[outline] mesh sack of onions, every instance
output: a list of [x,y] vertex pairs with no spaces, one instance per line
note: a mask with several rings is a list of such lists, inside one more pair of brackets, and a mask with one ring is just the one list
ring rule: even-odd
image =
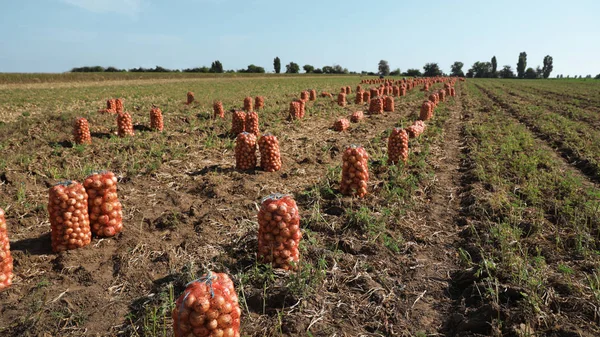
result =
[[395,86],[392,87],[393,91],[392,89],[392,95],[397,97],[398,95],[399,97],[399,87],[395,85]]
[[369,102],[371,97],[370,91],[363,91],[362,98],[363,102]]
[[290,101],[289,115],[290,119],[301,119],[301,105],[300,103],[296,101],[292,101],[291,103]]
[[316,90],[312,89],[309,92],[309,100],[311,101],[315,101],[317,97],[317,95]]
[[358,105],[359,104],[363,104],[363,92],[361,91],[357,91],[356,98],[355,96],[355,101],[354,103]]
[[213,104],[213,118],[224,118],[224,109],[223,105],[221,101],[215,101]]
[[404,129],[398,128],[394,128],[391,133],[388,139],[388,164],[397,164],[399,160],[401,160],[406,163],[408,159],[408,142],[409,138],[408,134]]
[[108,101],[107,99],[106,109],[102,110],[98,111],[100,112],[109,113],[115,113],[117,112],[116,107],[116,100],[114,99],[109,99]]
[[386,96],[384,102],[384,111],[389,112],[394,112],[395,108],[394,103],[394,97],[392,96]]
[[199,279],[188,283],[184,291],[177,300],[172,313],[174,336],[179,337],[239,337],[241,312],[238,301],[238,297],[232,281],[226,273],[216,273],[208,272]]
[[276,136],[267,133],[260,138],[258,142],[260,154],[260,165],[263,171],[268,172],[272,172],[279,171],[282,166],[282,161],[280,155],[279,143]]
[[374,114],[379,114],[383,113],[384,109],[384,101],[382,97],[380,97],[376,96],[370,100],[369,109],[369,113]]
[[420,90],[423,91],[428,91],[429,89],[429,85],[427,82],[425,85],[424,83],[424,87]]
[[4,290],[12,285],[13,273],[13,259],[10,250],[10,244],[8,236],[7,224],[6,223],[4,210],[0,207],[0,291]]
[[433,114],[433,102],[429,101],[425,101],[422,105],[420,110],[420,114],[419,118],[424,121],[429,119],[432,118]]
[[243,111],[234,111],[232,114],[232,124],[231,131],[230,131],[232,135],[236,136],[240,133],[245,131],[245,123],[246,113]]
[[157,107],[153,107],[150,111],[150,128],[154,130],[162,132],[164,127],[163,118],[161,109]]
[[446,101],[445,100],[446,95],[446,91],[445,90],[441,90],[438,92],[439,100],[442,102]]
[[417,120],[410,126],[406,128],[406,132],[408,133],[410,139],[411,138],[416,138],[420,136],[424,131],[426,127],[426,124],[421,120]]
[[353,123],[356,123],[363,119],[364,117],[363,111],[356,111],[352,113],[350,117],[350,121]]
[[456,96],[455,89],[456,88],[452,88],[449,90],[451,90],[450,92],[450,96],[454,97]]
[[340,93],[344,93],[345,95],[346,91],[346,87],[341,87],[340,89]]
[[434,107],[437,106],[438,102],[439,102],[439,98],[437,94],[436,93],[429,95],[429,101],[431,101],[433,103]]
[[75,119],[73,131],[74,140],[76,144],[92,144],[91,134],[88,121],[84,118],[80,117],[80,118]]
[[349,128],[350,124],[349,120],[345,118],[340,118],[334,122],[333,129],[335,131],[340,132],[344,131]]
[[132,136],[134,136],[133,124],[131,115],[129,113],[125,112],[121,112],[117,114],[118,135],[119,137]]
[[361,146],[350,145],[352,146],[347,147],[342,156],[342,178],[340,184],[340,192],[344,195],[363,197],[367,194],[367,183],[369,179],[368,164],[368,155],[365,149]]
[[257,147],[256,136],[247,132],[243,132],[238,134],[236,141],[235,149],[236,169],[241,170],[250,170],[255,169],[257,163],[256,150]]
[[296,269],[299,258],[299,246],[302,235],[300,228],[300,217],[297,205],[293,198],[288,195],[274,194],[264,198],[257,216],[259,225],[258,236],[258,259],[263,262],[270,263],[276,268],[281,268],[285,270]]
[[346,94],[344,93],[339,93],[338,96],[337,101],[338,105],[343,107],[346,106]]
[[49,191],[49,196],[48,209],[51,226],[51,247],[54,252],[60,252],[83,247],[87,245],[91,242],[90,222],[88,212],[88,196],[83,185],[75,181],[67,181],[53,186]]
[[374,98],[375,97],[379,96],[379,90],[375,88],[371,88],[369,91],[370,93],[370,97]]
[[384,90],[384,94],[387,95],[392,95],[393,91],[392,87],[390,86],[385,86]]
[[251,111],[246,114],[245,121],[245,131],[253,134],[258,137],[259,133],[259,118],[258,113],[254,111]]
[[191,92],[187,92],[187,99],[186,104],[188,104],[188,105],[195,101],[195,97],[193,92],[189,91]]
[[245,97],[243,102],[244,110],[247,111],[253,111],[253,98],[251,97]]
[[406,95],[406,91],[407,91],[406,87],[400,87],[399,92],[399,96],[404,96]]
[[[356,90],[356,92],[358,92],[362,91],[362,87],[359,85],[357,85]],[[363,83],[362,80],[361,83]]]
[[331,98],[333,97],[331,93],[325,92],[321,92],[321,97],[327,97]]
[[305,115],[305,106],[306,106],[304,101],[296,99],[298,100],[294,100],[299,103],[300,107],[300,111],[299,109],[300,114],[300,118],[303,118]]
[[351,94],[351,88],[350,86],[346,86],[345,89],[345,94],[347,95]]
[[307,91],[302,91],[300,97],[301,100],[306,102],[307,101],[309,100],[309,92]]
[[117,190],[117,178],[111,171],[103,171],[90,174],[85,180],[83,184],[88,196],[88,210],[91,232],[100,237],[111,237],[121,232],[123,228],[122,217],[122,205],[118,199]]
[[119,98],[115,100],[115,107],[116,113],[119,113],[124,111],[123,103],[122,99]]
[[260,110],[264,108],[264,97],[262,96],[256,96],[255,99],[255,110]]

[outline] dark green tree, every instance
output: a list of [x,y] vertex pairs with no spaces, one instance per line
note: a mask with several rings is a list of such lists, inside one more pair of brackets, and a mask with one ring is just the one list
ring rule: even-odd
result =
[[524,78],[527,65],[527,56],[526,52],[521,52],[519,55],[519,57],[517,65],[517,77],[520,78]]
[[489,62],[482,62],[476,61],[473,65],[469,71],[469,72],[473,74],[472,76],[476,78],[487,78],[492,77],[492,64]]
[[281,69],[281,62],[279,58],[280,57],[275,57],[274,62],[274,67],[275,73],[279,74]]
[[491,60],[492,70],[492,74],[491,72],[492,77],[497,77],[497,60],[495,56],[493,56],[493,58]]
[[313,73],[318,74],[322,74],[323,72],[324,71],[320,68],[315,68],[313,71]]
[[222,63],[218,60],[217,60],[213,62],[212,63],[210,68],[210,72],[213,73],[223,73],[223,67]]
[[499,76],[502,78],[515,78],[515,75],[510,65],[505,65],[501,71],[499,72]]
[[542,68],[538,65],[535,70],[536,72],[537,79],[538,78],[543,78],[543,72]]
[[421,71],[418,69],[408,69],[407,71],[403,73],[404,76],[413,77],[421,77],[422,75]]
[[[596,79],[600,79],[600,74],[599,74],[594,77]],[[562,79],[562,74],[561,77]]]
[[463,77],[465,76],[463,71],[462,69],[464,65],[464,63],[463,62],[455,61],[451,66],[451,76]]
[[401,70],[398,68],[396,68],[396,69],[390,72],[389,75],[394,76],[400,76],[401,74]]
[[423,67],[424,71],[423,76],[426,77],[431,77],[440,76],[443,74],[442,73],[437,63],[428,63]]
[[538,76],[537,71],[530,67],[525,71],[524,76],[524,78],[529,79],[536,79]]
[[313,67],[315,66],[310,65],[306,64],[308,65],[304,65],[303,68],[306,73],[313,73],[315,68]]
[[543,78],[546,79],[549,77],[553,69],[553,58],[549,55],[548,55],[544,57],[543,62],[543,69],[542,67]]
[[390,74],[390,68],[387,60],[380,60],[378,66],[378,73],[379,75],[386,76]]
[[257,66],[253,64],[249,64],[251,65],[248,65],[247,69],[243,69],[237,71],[240,73],[265,73],[265,69],[262,67]]
[[287,65],[286,66],[286,73],[290,73],[294,74],[299,73],[300,68],[298,64],[293,62],[291,62]]

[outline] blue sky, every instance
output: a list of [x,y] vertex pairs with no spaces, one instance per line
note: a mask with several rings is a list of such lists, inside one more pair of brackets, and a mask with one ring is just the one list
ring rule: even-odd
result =
[[550,54],[554,60],[554,74],[584,75],[600,73],[600,1],[543,1],[531,0],[509,1],[451,1],[433,0],[425,2],[413,0],[343,1],[205,0],[0,0],[0,72],[63,72],[77,66],[91,65],[114,66],[121,68],[160,66],[179,69],[207,65],[218,58],[226,69],[241,69],[252,63],[273,72],[273,57],[279,56],[283,65],[293,61],[301,65],[310,64],[317,67],[339,64],[353,71],[376,71],[378,61],[385,58],[393,69],[421,68],[426,62],[436,62],[448,73],[453,61],[463,61],[465,71],[476,61],[489,61],[495,54],[499,68],[508,63],[515,69],[519,52],[526,51],[528,55],[528,66],[542,65],[543,56]]

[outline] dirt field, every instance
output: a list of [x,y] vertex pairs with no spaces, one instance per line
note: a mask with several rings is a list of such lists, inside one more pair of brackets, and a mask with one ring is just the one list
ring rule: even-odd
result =
[[[472,80],[456,83],[457,96],[440,103],[421,138],[411,139],[409,163],[387,166],[386,140],[393,126],[408,127],[417,117],[422,102],[430,94],[417,87],[395,101],[395,112],[369,116],[341,134],[330,129],[336,119],[368,106],[352,104],[360,77],[344,76],[299,77],[148,79],[122,81],[3,84],[0,88],[0,205],[6,212],[15,272],[14,286],[0,293],[0,336],[172,336],[171,310],[186,283],[211,270],[230,274],[237,288],[242,309],[242,336],[600,336],[600,280],[598,234],[600,203],[600,121],[597,95],[600,85],[591,81],[546,81]],[[82,181],[91,171],[109,169],[119,176],[118,194],[123,205],[125,231],[112,239],[95,239],[86,248],[56,254],[51,252],[47,206],[49,187],[65,179]],[[262,198],[274,192],[292,194],[300,207],[302,235],[300,270],[287,273],[256,262],[257,210]],[[275,173],[235,171],[234,139],[228,136],[230,114],[223,120],[211,120],[213,100],[222,100],[226,109],[241,108],[244,96],[265,96],[265,109],[259,113],[261,132],[271,132],[279,138],[284,168]],[[338,192],[343,150],[350,144],[362,144],[370,155],[369,195],[363,199],[344,197]],[[309,88],[337,94],[343,85],[353,88],[344,109],[327,97],[308,103],[306,119],[286,121],[290,101]],[[96,113],[112,97],[122,97],[134,120],[136,137],[117,138],[114,115]],[[72,144],[72,122],[78,115],[89,119],[94,144],[85,146]],[[163,134],[148,130],[151,104],[161,107],[166,122]],[[185,106],[186,91],[194,91],[197,102]]]

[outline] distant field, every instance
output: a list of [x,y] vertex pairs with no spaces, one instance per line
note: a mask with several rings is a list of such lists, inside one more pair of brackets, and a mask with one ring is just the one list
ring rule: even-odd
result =
[[[335,120],[357,110],[368,111],[368,104],[353,104],[361,76],[134,73],[70,74],[0,74],[0,205],[6,212],[16,274],[13,287],[0,293],[0,336],[172,336],[171,309],[187,283],[209,270],[230,273],[238,291],[242,313],[242,336],[466,336],[485,335],[548,336],[600,336],[600,185],[600,80],[510,80],[472,79],[454,84],[458,95],[439,104],[422,137],[411,140],[407,165],[387,166],[387,138],[393,127],[407,127],[417,119],[422,102],[444,86],[439,82],[423,93],[420,86],[395,99],[395,111],[369,116],[341,134],[330,129]],[[92,170],[109,169],[119,176],[119,196],[124,208],[124,232],[113,239],[94,239],[89,247],[60,254],[51,253],[47,209],[49,187],[65,179],[83,180]],[[300,271],[285,273],[256,262],[257,206],[263,197],[275,192],[292,194],[300,207],[302,235]],[[225,110],[242,108],[244,96],[265,96],[265,109],[259,112],[261,132],[278,136],[284,168],[277,172],[236,172],[233,152],[236,140],[228,135],[232,118],[212,120],[213,101],[222,100]],[[369,195],[363,199],[344,197],[339,192],[342,153],[349,144],[362,144],[369,154]],[[123,97],[126,111],[132,114],[136,136],[117,138],[115,115],[98,113],[110,98]],[[287,121],[289,103],[310,88],[333,93],[334,99],[319,96],[315,102],[308,102],[305,120]],[[72,144],[72,123],[77,116],[89,120],[94,143],[86,146]],[[150,106],[163,109],[165,132],[148,131]],[[352,88],[346,108],[336,105],[336,95],[345,85]],[[185,106],[186,92],[195,92],[196,102]]]

